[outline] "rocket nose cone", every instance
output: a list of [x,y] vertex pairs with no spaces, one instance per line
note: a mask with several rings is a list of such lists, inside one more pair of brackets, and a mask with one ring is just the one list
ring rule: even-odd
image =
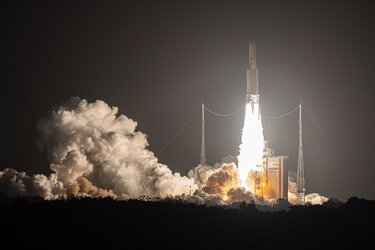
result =
[[251,47],[255,47],[256,45],[255,40],[253,39],[251,39],[249,43],[249,44]]

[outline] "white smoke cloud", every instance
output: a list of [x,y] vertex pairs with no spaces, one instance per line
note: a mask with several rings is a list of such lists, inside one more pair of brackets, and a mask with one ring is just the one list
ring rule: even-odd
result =
[[[149,196],[160,196],[188,194],[196,190],[197,186],[192,179],[182,176],[178,173],[174,173],[165,165],[161,164],[151,151],[147,149],[148,144],[146,135],[136,130],[137,122],[123,115],[117,116],[118,108],[109,106],[103,101],[97,101],[89,103],[84,99],[73,98],[53,109],[39,121],[37,126],[40,136],[37,142],[39,148],[47,153],[51,169],[54,173],[47,177],[43,175],[35,175],[30,177],[23,173],[8,169],[0,173],[0,184],[6,188],[1,188],[1,192],[11,195],[37,195],[50,200],[71,194],[86,193],[93,196],[99,194],[109,196],[136,197],[144,195]],[[83,182],[90,183],[90,189],[83,188]]]
[[[288,202],[294,205],[299,205],[303,204],[303,201],[299,196],[297,192],[297,183],[290,179],[288,181]],[[310,194],[306,194],[305,197],[305,203],[309,203],[313,205],[320,205],[328,201],[329,198],[322,196],[317,193],[312,193]]]
[[63,183],[59,181],[56,175],[52,173],[49,177],[40,174],[29,176],[24,172],[17,172],[16,170],[7,168],[0,172],[0,192],[5,194],[10,197],[21,196],[39,196],[44,198],[48,200],[62,198],[65,193]]
[[307,194],[305,197],[305,202],[308,203],[312,204],[313,205],[320,205],[328,201],[328,198],[320,195],[317,193],[310,193],[312,194]]

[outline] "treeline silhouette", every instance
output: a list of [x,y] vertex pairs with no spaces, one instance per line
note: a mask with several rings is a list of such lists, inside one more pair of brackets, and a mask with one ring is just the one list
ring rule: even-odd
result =
[[[177,200],[143,201],[139,200],[117,201],[110,199],[96,199],[92,198],[45,201],[38,198],[19,199],[1,196],[0,201],[1,223],[0,221],[2,249],[66,248],[73,249],[80,247],[87,249],[91,248],[108,249],[269,249],[336,249],[343,245],[347,249],[373,249],[375,201],[370,201],[354,197],[343,203],[331,200],[322,205],[292,206],[288,211],[264,212],[258,211],[254,205],[242,203],[235,206],[219,207],[207,207],[202,205],[190,204]],[[9,244],[14,247],[4,247]]]

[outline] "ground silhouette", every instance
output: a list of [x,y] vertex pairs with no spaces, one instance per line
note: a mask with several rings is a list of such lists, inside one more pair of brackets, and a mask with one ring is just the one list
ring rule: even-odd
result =
[[230,207],[209,207],[170,200],[152,201],[142,201],[138,200],[118,201],[110,199],[93,199],[93,198],[46,201],[36,198],[20,199],[1,196],[0,201],[1,223],[1,240],[14,246],[14,249],[55,248],[69,248],[132,249],[244,249],[335,249],[342,245],[349,249],[373,248],[373,241],[375,202],[352,197],[345,204],[332,200],[323,205],[291,206],[289,211],[265,212],[258,211],[253,204],[242,204]]

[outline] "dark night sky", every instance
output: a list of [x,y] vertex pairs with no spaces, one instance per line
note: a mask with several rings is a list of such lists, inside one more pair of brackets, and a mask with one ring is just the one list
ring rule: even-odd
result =
[[[35,143],[37,137],[36,122],[53,105],[76,95],[91,101],[101,99],[120,108],[120,112],[138,121],[140,130],[148,134],[151,151],[158,152],[200,105],[202,96],[210,108],[222,113],[235,111],[244,104],[248,47],[249,38],[254,38],[257,43],[257,60],[260,73],[261,108],[264,115],[280,115],[295,107],[302,96],[307,111],[330,138],[325,137],[308,117],[304,115],[304,137],[305,169],[308,191],[342,199],[355,196],[375,199],[374,124],[373,99],[375,79],[374,69],[375,47],[375,5],[370,1],[329,1],[290,2],[282,1],[242,1],[10,1],[6,4],[2,3],[2,54],[1,58],[2,152],[0,168],[11,167],[30,173],[50,173],[44,153],[38,152]],[[237,155],[243,119],[243,113],[226,119],[207,114],[207,159],[211,164],[230,154]],[[198,114],[170,146],[157,157],[173,170],[184,174],[198,163],[200,147],[200,119]],[[290,169],[296,170],[298,134],[297,112],[288,118],[277,120],[264,120],[264,134],[279,155],[290,155]]]

